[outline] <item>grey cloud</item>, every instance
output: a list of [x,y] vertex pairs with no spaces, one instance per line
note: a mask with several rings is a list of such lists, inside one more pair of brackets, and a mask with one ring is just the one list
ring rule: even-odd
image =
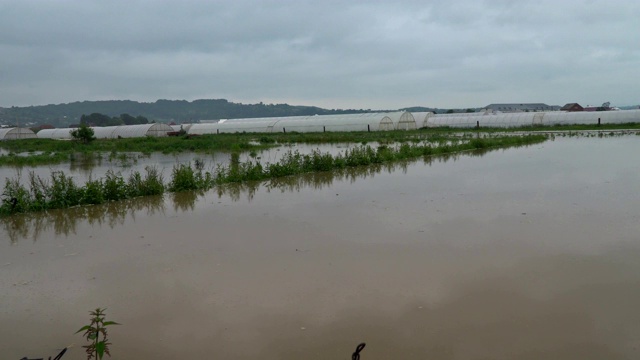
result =
[[[394,108],[417,105],[447,107],[481,106],[491,102],[514,101],[539,101],[557,104],[572,101],[591,103],[607,101],[622,105],[635,103],[636,79],[632,74],[640,61],[638,21],[640,6],[636,1],[450,1],[348,2],[326,1],[195,1],[178,3],[167,1],[0,1],[0,106],[25,105],[97,99],[126,99],[152,101],[159,98],[182,99],[221,97],[234,101],[295,102],[329,107]],[[606,89],[597,83],[613,84]]]

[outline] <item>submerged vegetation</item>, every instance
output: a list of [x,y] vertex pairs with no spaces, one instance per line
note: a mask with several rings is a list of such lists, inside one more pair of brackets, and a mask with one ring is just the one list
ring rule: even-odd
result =
[[29,184],[26,186],[17,179],[6,178],[4,191],[1,197],[0,216],[19,213],[97,204],[149,195],[160,195],[166,191],[175,192],[190,190],[207,190],[217,185],[250,181],[257,181],[307,173],[325,171],[414,159],[420,157],[440,155],[460,152],[525,145],[542,142],[548,138],[543,135],[528,135],[524,136],[505,136],[488,138],[463,139],[452,141],[443,141],[434,145],[427,142],[410,144],[404,143],[395,146],[381,145],[376,148],[365,145],[346,150],[343,154],[334,155],[317,151],[303,155],[296,151],[289,151],[277,162],[263,164],[255,160],[240,162],[238,156],[232,156],[232,160],[228,166],[219,165],[212,171],[205,171],[203,163],[199,160],[194,164],[178,164],[174,166],[170,180],[167,184],[158,170],[153,167],[146,167],[144,175],[134,170],[126,180],[121,174],[109,171],[103,179],[90,179],[83,185],[76,185],[72,178],[59,171],[52,172],[50,179],[44,179],[32,173],[29,174]]

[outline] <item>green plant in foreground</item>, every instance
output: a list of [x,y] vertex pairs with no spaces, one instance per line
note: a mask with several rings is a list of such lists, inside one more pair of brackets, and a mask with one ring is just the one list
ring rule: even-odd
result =
[[[90,324],[84,326],[77,331],[76,334],[80,332],[84,331],[83,335],[90,344],[83,346],[86,350],[88,360],[93,359],[102,359],[105,353],[110,356],[109,347],[110,343],[107,336],[107,331],[106,327],[112,325],[121,325],[113,321],[105,321],[105,309],[98,308],[90,312],[91,317],[92,316]],[[102,334],[102,340],[100,339]]]

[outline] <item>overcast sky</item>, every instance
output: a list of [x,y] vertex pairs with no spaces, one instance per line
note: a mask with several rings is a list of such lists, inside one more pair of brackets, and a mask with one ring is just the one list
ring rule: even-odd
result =
[[640,0],[576,1],[559,0],[431,1],[300,1],[196,1],[78,0],[60,1],[0,0],[0,106],[23,106],[91,100],[128,99],[147,102],[162,99],[199,99],[222,98],[243,103],[285,103],[336,108],[394,109],[411,106],[450,108],[475,107],[504,102],[543,102],[554,106],[576,101],[584,105],[599,105],[606,101],[618,106],[640,104]]

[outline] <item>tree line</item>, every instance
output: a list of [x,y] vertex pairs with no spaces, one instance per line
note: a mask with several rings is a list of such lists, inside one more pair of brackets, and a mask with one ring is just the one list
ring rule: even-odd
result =
[[92,113],[89,115],[81,114],[80,121],[80,125],[92,126],[99,127],[112,126],[127,125],[146,124],[150,121],[145,117],[140,115],[136,117],[125,113],[118,116],[111,117],[107,115],[99,113]]
[[43,124],[49,124],[55,127],[64,127],[80,123],[82,115],[98,113],[111,117],[119,117],[123,114],[136,114],[160,122],[174,122],[179,123],[196,122],[200,120],[295,116],[341,114],[371,112],[371,109],[325,109],[313,106],[301,106],[285,104],[266,104],[261,102],[256,104],[245,104],[231,102],[225,99],[204,99],[195,101],[177,100],[159,100],[149,103],[126,100],[94,101],[75,102],[66,104],[54,104],[38,106],[0,108],[0,123],[11,124],[17,123],[23,126],[28,123]]

